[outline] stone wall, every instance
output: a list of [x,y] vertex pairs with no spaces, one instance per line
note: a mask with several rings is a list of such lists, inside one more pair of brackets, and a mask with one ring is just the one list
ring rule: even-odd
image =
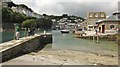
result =
[[[116,41],[117,39],[118,38],[114,35],[100,35],[102,36],[98,36],[99,40],[103,40],[112,41]],[[93,40],[93,36],[83,36],[79,38],[85,39],[88,39]],[[94,36],[94,39],[97,40],[97,36]]]
[[19,56],[24,54],[29,53],[38,49],[39,48],[40,48],[45,45],[51,43],[52,43],[52,34],[43,34],[39,36],[24,42],[20,43],[16,46],[10,48],[6,50],[2,51],[2,56],[0,58],[2,61],[3,62],[11,59]]

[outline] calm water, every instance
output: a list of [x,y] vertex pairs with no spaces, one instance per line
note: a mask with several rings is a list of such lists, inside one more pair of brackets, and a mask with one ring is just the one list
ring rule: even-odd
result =
[[[98,53],[112,54],[116,54],[117,56],[117,47],[118,47],[116,43],[111,41],[100,41],[100,43],[98,44],[92,41],[93,40],[88,40],[84,39],[76,38],[72,35],[75,35],[73,33],[65,34],[61,34],[60,31],[52,31],[51,33],[53,34],[53,38],[52,49],[68,49],[77,50],[91,52],[96,52],[94,53],[98,52],[96,53],[100,52]],[[11,31],[7,32],[3,32],[1,36],[1,32],[0,35],[0,42],[2,39],[3,42],[8,41],[14,39],[14,32],[9,32]],[[21,37],[23,37],[25,33],[26,32],[19,32],[21,33]],[[43,31],[41,32],[37,31],[36,33],[41,34],[39,33],[43,33]]]
[[60,31],[52,31],[53,37],[53,41],[52,48],[55,49],[70,49],[84,51],[98,53],[98,52],[108,54],[114,53],[112,54],[117,54],[117,47],[118,47],[116,43],[111,41],[100,41],[100,43],[98,44],[92,41],[93,40],[88,40],[84,39],[76,38],[72,35],[75,35],[73,33],[65,34],[61,34]]
[[[12,40],[14,39],[15,33],[14,31],[6,31],[4,32],[0,32],[0,43]],[[20,37],[24,37],[26,34],[26,32],[24,31],[20,31]],[[35,31],[35,33],[36,33],[40,34],[44,32],[42,31]]]
[[[14,38],[15,33],[12,31],[7,31],[3,32],[0,32],[0,43],[8,41],[15,39]],[[25,33],[26,32],[22,31],[20,33],[20,37],[23,37]]]

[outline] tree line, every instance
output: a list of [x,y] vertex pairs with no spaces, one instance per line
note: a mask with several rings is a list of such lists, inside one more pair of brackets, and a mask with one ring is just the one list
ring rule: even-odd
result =
[[46,29],[51,29],[52,23],[52,21],[50,19],[42,18],[31,17],[27,16],[24,14],[19,13],[17,12],[13,12],[11,8],[7,7],[2,7],[2,22],[5,23],[10,23],[14,24],[15,23],[20,24],[20,26],[22,26],[24,28],[31,28],[29,27],[33,26],[37,28]]

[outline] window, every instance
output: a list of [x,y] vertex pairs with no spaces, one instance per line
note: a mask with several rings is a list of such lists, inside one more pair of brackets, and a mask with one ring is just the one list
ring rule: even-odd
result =
[[98,14],[96,14],[95,17],[98,17]]
[[89,28],[93,28],[93,26],[89,26]]
[[115,27],[115,25],[110,25],[110,29],[114,29]]
[[104,14],[101,14],[101,17],[104,17]]
[[93,17],[93,14],[90,14],[90,17]]

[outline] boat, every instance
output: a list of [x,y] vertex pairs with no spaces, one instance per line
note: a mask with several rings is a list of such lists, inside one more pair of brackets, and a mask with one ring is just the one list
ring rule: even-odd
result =
[[70,31],[66,29],[65,30],[61,30],[61,33],[69,33]]
[[87,35],[86,34],[83,30],[82,32],[82,29],[77,29],[79,30],[75,30],[74,37],[79,38],[83,36],[83,35]]

